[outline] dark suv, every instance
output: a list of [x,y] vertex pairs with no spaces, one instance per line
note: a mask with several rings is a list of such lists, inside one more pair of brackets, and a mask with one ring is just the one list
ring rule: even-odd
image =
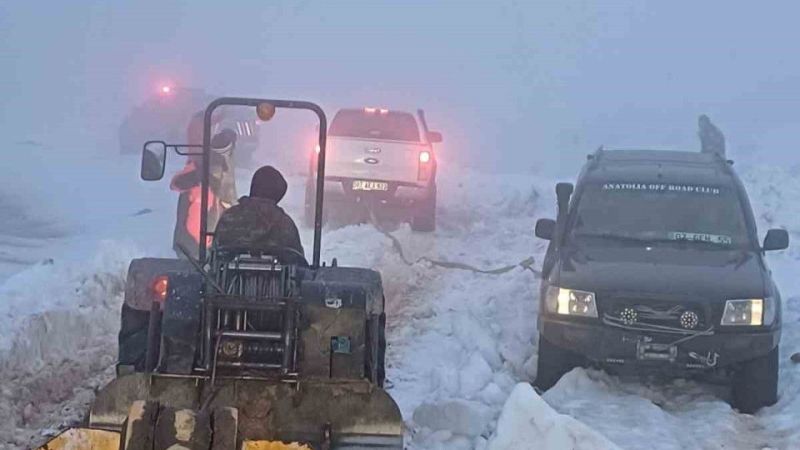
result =
[[731,164],[717,154],[644,150],[600,150],[589,156],[576,184],[561,183],[556,186],[558,205],[557,220],[541,219],[536,223],[536,236],[550,241],[543,268],[540,298],[538,371],[535,385],[545,390],[553,386],[561,376],[574,367],[591,364],[617,372],[655,372],[679,377],[713,373],[732,381],[734,407],[747,414],[777,401],[778,352],[781,324],[781,298],[764,258],[764,252],[788,248],[788,232],[780,229],[769,230],[761,246],[746,191]]

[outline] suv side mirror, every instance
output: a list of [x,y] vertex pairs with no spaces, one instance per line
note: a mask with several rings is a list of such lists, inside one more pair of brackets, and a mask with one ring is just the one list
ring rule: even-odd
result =
[[539,238],[547,240],[551,240],[555,234],[556,222],[551,219],[538,219],[535,225],[535,235]]
[[769,229],[764,240],[762,251],[783,250],[788,248],[789,242],[789,236],[787,231],[783,229]]
[[140,175],[143,180],[148,181],[156,181],[162,179],[165,171],[166,155],[166,143],[162,141],[149,141],[144,144],[143,149]]
[[443,135],[439,132],[433,131],[428,131],[426,134],[428,142],[433,144],[434,143],[441,143],[443,139],[442,136]]

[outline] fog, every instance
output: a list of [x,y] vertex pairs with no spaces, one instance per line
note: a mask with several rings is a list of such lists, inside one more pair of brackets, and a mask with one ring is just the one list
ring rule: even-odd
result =
[[116,132],[128,110],[151,95],[161,82],[199,88],[217,94],[307,99],[321,103],[330,115],[339,107],[373,105],[395,108],[426,108],[431,126],[446,135],[441,150],[447,162],[497,169],[549,170],[568,175],[576,172],[581,155],[601,145],[696,148],[696,115],[707,112],[727,134],[731,158],[797,163],[800,62],[797,57],[799,3],[788,1],[759,4],[744,2],[637,1],[397,2],[233,1],[224,3],[189,1],[79,1],[42,3],[13,0],[0,3],[0,123],[5,144],[31,140],[72,151],[117,151]]

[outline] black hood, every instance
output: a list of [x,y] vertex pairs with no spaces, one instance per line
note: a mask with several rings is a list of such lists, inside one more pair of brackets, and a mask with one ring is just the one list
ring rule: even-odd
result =
[[560,266],[554,274],[558,277],[550,282],[563,287],[585,290],[607,295],[646,294],[662,297],[692,298],[698,300],[716,300],[736,298],[757,298],[765,295],[764,268],[758,254],[752,251],[734,250],[702,250],[664,245],[655,245],[651,247],[584,246],[565,246]]

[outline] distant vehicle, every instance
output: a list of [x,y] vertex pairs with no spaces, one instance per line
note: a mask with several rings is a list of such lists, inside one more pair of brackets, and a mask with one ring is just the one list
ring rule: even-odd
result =
[[764,259],[764,252],[788,248],[788,232],[771,228],[760,245],[748,196],[731,163],[718,154],[637,150],[598,151],[589,157],[575,186],[561,182],[557,187],[558,219],[540,219],[536,225],[536,236],[551,241],[544,263],[540,294],[538,374],[534,385],[548,390],[570,369],[591,363],[616,372],[657,372],[674,376],[717,375],[732,384],[732,406],[747,414],[777,402],[778,353],[781,325],[781,296]]
[[[155,93],[142,104],[134,107],[122,122],[119,131],[120,152],[124,154],[139,154],[143,143],[153,138],[170,142],[184,142],[187,138],[187,129],[192,116],[205,109],[206,105],[216,98],[199,89],[186,88],[163,84]],[[221,111],[221,122],[213,132],[217,132],[224,128],[229,128],[238,133],[236,162],[238,166],[248,166],[259,144],[258,121],[244,115],[235,109]]]
[[[437,163],[433,145],[442,141],[441,133],[429,131],[423,110],[418,111],[416,116],[408,112],[366,107],[361,109],[341,109],[334,117],[328,131],[328,161],[325,176],[325,188],[324,199],[329,211],[335,211],[348,206],[365,205],[402,214],[403,220],[409,220],[413,230],[428,232],[436,230],[436,185]],[[315,194],[313,181],[316,176],[316,154],[311,158],[306,195],[306,223],[312,223]]]

